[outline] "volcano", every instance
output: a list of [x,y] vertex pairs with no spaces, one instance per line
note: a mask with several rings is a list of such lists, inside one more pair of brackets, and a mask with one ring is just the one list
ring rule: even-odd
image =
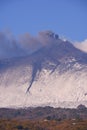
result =
[[62,40],[58,35],[50,31],[45,31],[47,32],[41,32],[39,33],[39,37],[43,42],[43,46],[29,55],[18,57],[5,59],[1,59],[0,62],[0,107],[32,107],[43,106],[64,107],[68,107],[73,108],[71,107],[76,107],[80,104],[85,104],[83,105],[87,106],[87,53],[84,52],[78,49],[70,42],[66,40]]

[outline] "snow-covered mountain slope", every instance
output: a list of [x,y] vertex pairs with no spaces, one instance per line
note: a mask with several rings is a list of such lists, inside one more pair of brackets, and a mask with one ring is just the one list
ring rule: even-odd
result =
[[46,34],[46,36],[42,38],[46,40],[44,46],[29,56],[21,57],[10,59],[8,59],[0,60],[0,107],[21,107],[40,106],[44,106],[63,107],[75,107],[80,104],[85,104],[87,107],[87,54],[75,48],[70,42],[59,39],[58,35],[57,35],[50,33],[50,35]]

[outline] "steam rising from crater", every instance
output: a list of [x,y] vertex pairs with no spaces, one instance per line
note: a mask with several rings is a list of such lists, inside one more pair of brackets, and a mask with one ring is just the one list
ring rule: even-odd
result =
[[33,52],[37,50],[43,46],[48,44],[50,42],[54,40],[55,37],[56,39],[59,38],[57,34],[56,36],[52,31],[42,31],[44,32],[39,32],[39,33],[36,37],[32,36],[28,33],[26,33],[22,35],[18,38],[18,40],[15,38],[14,37],[11,33],[8,33],[0,32],[0,58],[7,58],[16,57],[28,55]]
[[[0,59],[7,58],[18,57],[28,55],[32,53],[42,47],[48,45],[46,44],[54,43],[54,41],[59,39],[59,36],[53,32],[49,30],[47,31],[43,31],[38,33],[38,35],[34,37],[35,36],[31,36],[29,33],[22,34],[24,35],[20,35],[18,39],[17,39],[13,36],[11,32],[10,33],[0,32]],[[84,41],[79,44],[77,43],[79,42],[75,43],[75,45],[76,47],[82,50],[87,52],[87,40]]]

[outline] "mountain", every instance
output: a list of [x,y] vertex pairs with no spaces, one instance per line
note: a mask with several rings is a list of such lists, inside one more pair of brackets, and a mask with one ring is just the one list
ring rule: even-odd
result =
[[47,32],[40,32],[39,35],[39,39],[43,42],[43,46],[36,51],[29,55],[21,57],[17,57],[8,59],[1,59],[0,62],[0,107],[29,107],[34,106],[32,107],[40,106],[44,106],[63,107],[76,107],[80,104],[83,104],[87,106],[87,86],[86,88],[87,82],[87,53],[83,52],[80,50],[74,47],[74,45],[68,41],[63,41],[65,40],[60,39],[58,35],[50,31],[45,31]]

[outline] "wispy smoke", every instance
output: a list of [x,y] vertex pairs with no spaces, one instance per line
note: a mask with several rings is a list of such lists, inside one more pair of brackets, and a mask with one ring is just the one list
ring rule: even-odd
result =
[[54,42],[54,38],[56,37],[57,39],[58,37],[57,33],[56,35],[51,31],[42,31],[44,32],[39,32],[39,34],[35,37],[32,36],[28,33],[26,33],[22,35],[17,39],[19,40],[16,40],[12,34],[10,33],[12,32],[0,32],[0,59],[3,58],[19,57],[20,56],[28,55],[37,50],[41,47]]
[[[37,50],[41,47],[46,45],[50,43],[53,43],[55,39],[57,39],[60,37],[56,34],[55,34],[51,31],[42,31],[44,32],[39,32],[39,33],[36,37],[32,36],[28,33],[26,33],[20,36],[18,39],[14,38],[14,37],[11,32],[0,32],[0,59],[4,58],[8,58],[17,57],[28,55]],[[76,47],[83,51],[87,52],[87,39],[82,42],[81,43],[77,42],[74,44],[75,46]],[[63,38],[62,40],[64,41]]]
[[19,41],[21,48],[26,52],[24,53],[29,54],[35,51],[39,48],[41,47],[41,43],[39,39],[36,37],[31,36],[29,33],[27,33],[25,34],[20,36]]
[[85,52],[87,52],[87,39],[85,39],[85,40],[81,42],[77,42],[75,43],[75,47],[76,47],[81,50]]
[[0,32],[0,58],[6,58],[15,57],[19,55],[20,57],[23,53],[23,52],[20,47],[20,46],[16,40],[16,39],[9,35],[4,34],[6,33]]
[[42,46],[38,38],[33,37],[31,36],[27,33],[23,35],[20,36],[18,40],[16,40],[11,33],[8,33],[0,32],[0,59],[3,58],[20,57],[18,56],[21,56],[28,55],[33,52],[37,50],[38,48]]

